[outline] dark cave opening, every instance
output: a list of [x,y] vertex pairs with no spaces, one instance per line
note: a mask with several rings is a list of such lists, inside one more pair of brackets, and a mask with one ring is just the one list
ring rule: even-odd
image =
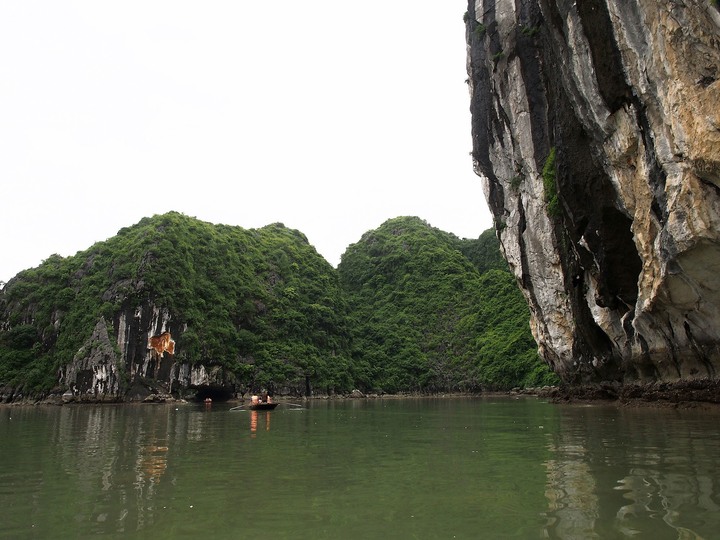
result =
[[221,402],[231,400],[234,396],[234,392],[233,388],[224,386],[214,385],[197,387],[197,391],[194,400],[203,402],[207,399],[210,399],[214,402]]

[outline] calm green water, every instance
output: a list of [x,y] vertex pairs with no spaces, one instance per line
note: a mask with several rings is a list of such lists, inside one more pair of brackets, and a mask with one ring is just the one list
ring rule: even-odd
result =
[[273,412],[230,411],[227,405],[145,405],[0,408],[0,538],[266,538],[270,539],[595,538],[709,539],[720,537],[720,415],[714,412],[616,408],[611,406],[554,406],[535,399],[455,399],[438,399],[314,402],[302,411],[282,406]]

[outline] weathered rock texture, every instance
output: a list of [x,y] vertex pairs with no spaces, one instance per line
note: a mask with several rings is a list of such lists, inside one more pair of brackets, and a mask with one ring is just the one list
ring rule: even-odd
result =
[[195,390],[200,396],[208,395],[230,398],[236,391],[236,381],[233,375],[220,367],[176,361],[174,342],[170,337],[175,333],[179,334],[186,329],[184,325],[174,324],[172,314],[166,309],[156,307],[151,301],[140,305],[123,309],[115,315],[113,323],[118,330],[116,343],[111,342],[105,318],[98,322],[92,335],[71,361],[59,371],[59,382],[72,393],[72,399],[80,401],[95,400],[101,401],[142,400],[155,393],[166,394],[174,391]]
[[72,396],[81,396],[101,400],[117,400],[123,395],[123,365],[117,352],[110,340],[105,319],[101,318],[90,337],[73,358],[73,361],[58,373],[60,384],[67,386]]
[[[566,382],[581,383],[605,381],[636,382],[715,378],[720,371],[720,81],[720,16],[716,2],[705,0],[470,0],[466,17],[475,169],[482,178],[503,249],[532,309],[531,325],[542,355]],[[554,167],[544,167],[554,148]]]

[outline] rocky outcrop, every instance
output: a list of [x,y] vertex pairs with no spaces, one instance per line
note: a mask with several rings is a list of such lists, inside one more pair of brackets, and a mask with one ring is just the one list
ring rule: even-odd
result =
[[505,255],[531,308],[531,327],[543,357],[567,383],[615,381],[620,383],[715,378],[720,371],[720,106],[720,13],[715,2],[704,0],[470,0],[466,16],[474,166],[482,179]]
[[236,393],[238,383],[234,375],[220,367],[176,361],[174,342],[171,331],[179,330],[172,322],[172,315],[168,310],[158,308],[151,303],[146,303],[136,307],[122,310],[114,316],[114,325],[118,329],[116,342],[112,343],[105,318],[99,320],[92,334],[70,363],[59,371],[58,376],[61,387],[66,388],[65,401],[165,401],[157,398],[174,392],[181,395],[190,389],[201,397],[210,396],[224,398],[232,397]]
[[126,386],[123,382],[123,365],[117,352],[110,340],[105,319],[101,318],[96,325],[92,334],[74,357],[72,362],[60,370],[58,374],[59,383],[67,388],[69,393],[75,398],[114,401],[121,398]]

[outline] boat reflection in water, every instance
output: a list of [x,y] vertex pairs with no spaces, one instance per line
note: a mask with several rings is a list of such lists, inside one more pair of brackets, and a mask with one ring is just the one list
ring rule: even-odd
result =
[[[253,438],[256,436],[258,425],[258,418],[260,413],[256,410],[250,410],[250,427],[251,435]],[[265,430],[268,431],[270,430],[270,422],[272,413],[270,410],[266,410],[262,413],[265,418]]]

